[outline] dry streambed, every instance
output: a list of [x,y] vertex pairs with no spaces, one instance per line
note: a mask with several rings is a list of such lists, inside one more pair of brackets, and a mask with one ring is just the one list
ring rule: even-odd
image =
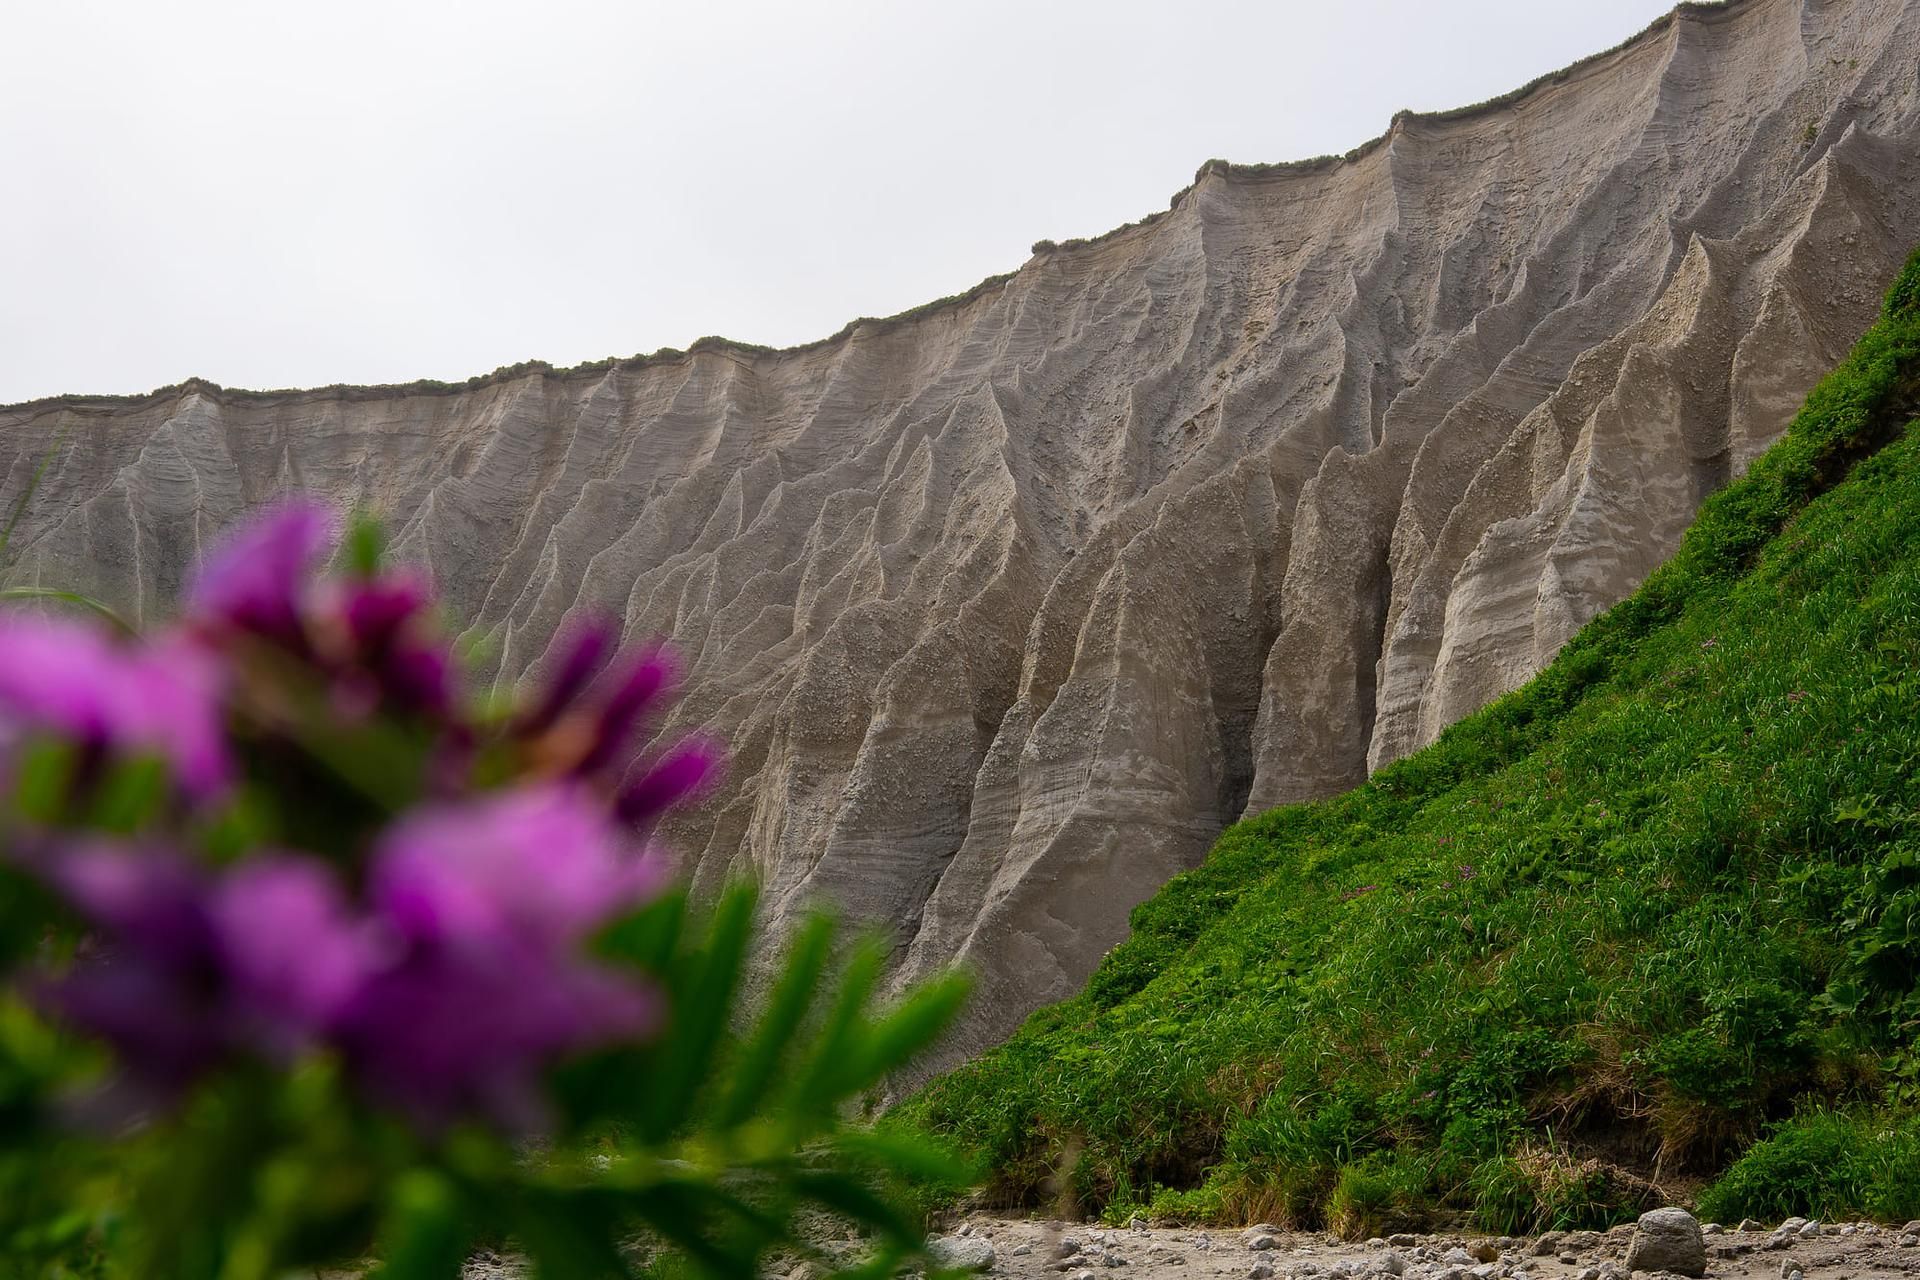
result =
[[975,1266],[989,1276],[1020,1280],[1284,1280],[1288,1277],[1400,1277],[1404,1280],[1609,1280],[1630,1275],[1701,1275],[1738,1280],[1866,1280],[1876,1277],[1920,1276],[1920,1222],[1898,1229],[1866,1223],[1831,1224],[1792,1219],[1778,1226],[1697,1224],[1681,1211],[1661,1210],[1634,1224],[1599,1232],[1556,1232],[1529,1238],[1410,1234],[1349,1244],[1328,1236],[1284,1232],[1262,1225],[1241,1231],[1135,1226],[1116,1230],[1045,1221],[969,1217],[934,1246],[955,1265]]

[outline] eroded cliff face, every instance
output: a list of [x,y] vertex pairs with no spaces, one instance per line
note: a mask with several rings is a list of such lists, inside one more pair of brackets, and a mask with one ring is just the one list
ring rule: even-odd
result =
[[1568,637],[1671,553],[1696,507],[1779,434],[1807,388],[1851,345],[1920,228],[1920,0],[1747,0],[1724,9],[1687,8],[1633,42],[1500,104],[1443,117],[1401,117],[1381,141],[1344,160],[1264,169],[1210,164],[1165,214],[1089,243],[1053,248],[959,300],[782,353],[718,343],[601,369],[509,373],[462,389],[382,388],[251,394],[195,383],[130,401],[70,398],[0,409],[1,500],[12,502],[50,448],[61,447],[14,538],[13,580],[74,585],[153,618],[213,533],[277,491],[303,487],[384,512],[512,682],[537,669],[563,615],[584,605],[623,614],[632,635],[668,634],[689,661],[689,695],[666,733],[705,724],[733,744],[728,786],[673,834],[699,883],[758,876],[778,922],[821,897],[895,930],[901,979],[963,960],[984,979],[949,1058],[1006,1034],[1036,1005],[1071,994],[1126,929],[1127,914],[1243,811],[1345,789],[1536,671]]

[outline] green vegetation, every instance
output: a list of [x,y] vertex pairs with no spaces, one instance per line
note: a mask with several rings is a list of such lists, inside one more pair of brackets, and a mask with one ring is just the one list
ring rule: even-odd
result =
[[893,1117],[972,1144],[1000,1206],[1034,1206],[1065,1190],[1087,1211],[1330,1225],[1349,1236],[1461,1217],[1497,1231],[1607,1225],[1659,1199],[1697,1195],[1707,1213],[1920,1216],[1920,1054],[1913,1049],[1920,965],[1920,445],[1920,254],[1896,281],[1879,321],[1746,477],[1708,502],[1677,555],[1628,600],[1588,626],[1541,676],[1345,796],[1261,814],[1226,831],[1206,861],[1134,911],[1132,936],[1109,955],[1080,997],[1037,1013],[1011,1042],[926,1088]]

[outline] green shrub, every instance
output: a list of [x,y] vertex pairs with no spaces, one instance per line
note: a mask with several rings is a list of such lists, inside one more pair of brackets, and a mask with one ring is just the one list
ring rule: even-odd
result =
[[1920,1116],[1895,1117],[1870,1111],[1838,1112],[1817,1107],[1778,1127],[1768,1138],[1755,1144],[1700,1196],[1702,1215],[1730,1222],[1746,1216],[1771,1221],[1794,1215],[1839,1219],[1866,1217],[1886,1221],[1905,1221],[1920,1216]]

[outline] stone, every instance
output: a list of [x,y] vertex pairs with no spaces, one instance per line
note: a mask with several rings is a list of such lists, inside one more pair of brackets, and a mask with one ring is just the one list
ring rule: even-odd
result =
[[[392,518],[398,557],[430,565],[460,626],[493,642],[485,683],[535,681],[574,606],[614,609],[634,636],[683,635],[687,696],[660,736],[707,727],[750,763],[661,833],[703,888],[752,867],[768,886],[770,952],[816,901],[905,931],[894,981],[970,966],[979,990],[922,1074],[996,1043],[1039,1005],[1076,994],[1142,900],[1199,859],[1241,812],[1345,790],[1537,672],[1569,637],[1671,554],[1705,494],[1741,472],[1867,324],[1920,224],[1919,117],[1896,108],[1920,59],[1920,29],[1904,3],[1761,5],[1678,15],[1592,69],[1530,88],[1523,105],[1398,121],[1380,145],[1277,177],[1214,164],[1152,219],[1086,245],[1056,247],[963,297],[781,352],[726,343],[582,370],[510,369],[463,386],[249,393],[196,382],[123,400],[73,395],[0,409],[0,507],[11,510],[39,459],[63,442],[12,538],[14,581],[62,583],[154,619],[199,545],[290,479]],[[1815,105],[1829,126],[1808,144],[1781,121]]]
[[1272,1280],[1275,1274],[1273,1266],[1263,1261],[1253,1265],[1246,1274],[1246,1280]]
[[1409,1249],[1418,1245],[1418,1237],[1408,1233],[1397,1233],[1388,1237],[1388,1244],[1394,1248]]
[[952,1269],[983,1271],[993,1268],[996,1258],[994,1245],[984,1237],[955,1235],[935,1238],[928,1242],[928,1253],[941,1265]]
[[1259,1234],[1253,1236],[1246,1241],[1246,1247],[1253,1251],[1265,1251],[1275,1249],[1277,1242],[1274,1236],[1266,1234]]
[[1540,1257],[1556,1255],[1560,1249],[1564,1234],[1557,1232],[1547,1232],[1534,1239],[1529,1249],[1530,1256]]
[[1376,1273],[1389,1276],[1401,1276],[1406,1271],[1407,1265],[1405,1260],[1398,1252],[1389,1250],[1372,1264],[1372,1268]]
[[1465,1267],[1473,1264],[1478,1260],[1466,1249],[1458,1246],[1454,1246],[1447,1249],[1442,1256],[1442,1261],[1448,1265]]
[[1752,1218],[1743,1218],[1735,1229],[1740,1232],[1754,1232],[1764,1230],[1764,1226]]
[[1715,1222],[1703,1223],[1701,1229],[1704,1236],[1714,1236],[1722,1234],[1725,1229],[1722,1224]]
[[1795,1216],[1787,1219],[1780,1223],[1776,1230],[1777,1232],[1798,1234],[1809,1223],[1807,1218]]
[[1639,1217],[1625,1261],[1626,1268],[1633,1271],[1668,1271],[1688,1276],[1703,1276],[1706,1271],[1706,1256],[1704,1242],[1698,1221],[1684,1209],[1670,1206],[1649,1211]]
[[1499,1260],[1501,1253],[1499,1248],[1493,1241],[1482,1239],[1469,1242],[1466,1247],[1467,1253],[1475,1260],[1482,1263],[1493,1263]]
[[1031,1254],[1032,1250],[1030,1245],[1025,1243],[1020,1243],[1010,1250],[1010,1255],[1023,1257]]
[[1601,1270],[1597,1267],[1590,1266],[1578,1273],[1576,1280],[1600,1280],[1601,1276]]
[[1077,1238],[1069,1236],[1063,1236],[1053,1248],[1054,1257],[1064,1259],[1073,1257],[1081,1251],[1083,1245]]

